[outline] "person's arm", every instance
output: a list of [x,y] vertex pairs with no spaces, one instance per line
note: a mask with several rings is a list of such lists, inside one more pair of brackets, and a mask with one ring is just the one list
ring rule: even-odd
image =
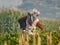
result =
[[41,23],[39,22],[37,22],[36,26],[42,30],[43,30],[43,27]]

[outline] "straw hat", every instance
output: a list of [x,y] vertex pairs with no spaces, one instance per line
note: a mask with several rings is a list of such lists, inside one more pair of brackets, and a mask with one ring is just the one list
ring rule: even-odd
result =
[[31,14],[40,14],[40,12],[36,9],[35,8],[32,10],[28,12]]

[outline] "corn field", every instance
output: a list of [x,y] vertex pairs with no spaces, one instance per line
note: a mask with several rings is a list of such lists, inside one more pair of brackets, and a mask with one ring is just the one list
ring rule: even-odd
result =
[[[42,45],[41,42],[41,37],[39,33],[36,33],[30,37],[32,37],[32,42],[30,42],[29,35],[25,33],[20,32],[22,33],[20,33],[19,41],[19,45]],[[48,32],[45,34],[46,40],[46,45],[52,45],[52,32]]]
[[[41,30],[38,28],[37,27],[36,31],[38,34],[38,36],[36,40],[35,35],[31,36],[33,35],[28,35],[23,33],[22,34],[20,30],[22,29],[19,29],[18,24],[18,18],[20,18],[27,15],[28,14],[22,11],[14,10],[8,9],[4,9],[0,11],[0,45],[20,45],[18,44],[22,45],[22,39],[21,41],[22,37],[23,34],[25,39],[26,37],[25,41],[26,39],[27,41],[26,40],[24,44],[28,45],[58,45],[58,28],[60,25],[60,20],[47,20],[41,19],[42,25],[43,23],[44,28],[45,29]],[[48,41],[48,37],[49,35],[50,37]],[[50,42],[50,43],[51,44],[47,43]],[[50,40],[51,40],[51,42],[49,41]],[[20,41],[20,42],[19,43],[19,41]]]

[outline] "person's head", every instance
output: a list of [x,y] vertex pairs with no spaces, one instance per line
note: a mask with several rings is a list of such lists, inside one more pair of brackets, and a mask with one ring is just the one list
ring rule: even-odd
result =
[[37,9],[34,8],[34,9],[29,12],[28,11],[28,15],[29,15],[36,19],[37,18],[39,17],[40,13]]
[[32,23],[33,22],[37,19],[39,18],[40,12],[36,9],[35,8],[29,12],[28,13],[28,17],[29,21],[28,21],[31,25]]

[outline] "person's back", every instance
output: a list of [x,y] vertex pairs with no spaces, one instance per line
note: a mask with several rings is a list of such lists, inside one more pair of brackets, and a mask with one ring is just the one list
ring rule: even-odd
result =
[[25,16],[23,17],[18,19],[19,24],[21,29],[24,30],[25,30],[26,26],[26,22],[27,16]]

